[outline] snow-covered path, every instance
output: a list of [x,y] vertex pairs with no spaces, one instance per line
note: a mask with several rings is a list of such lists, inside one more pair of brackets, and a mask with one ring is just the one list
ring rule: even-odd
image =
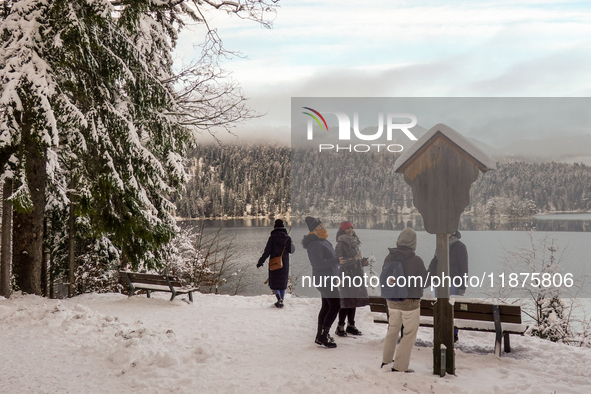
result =
[[313,344],[319,299],[287,299],[285,309],[275,309],[272,296],[243,297],[195,294],[194,305],[180,299],[170,302],[164,294],[151,299],[141,296],[129,298],[120,294],[89,294],[66,300],[51,300],[18,294],[8,300],[0,298],[0,347],[2,354],[0,365],[0,393],[118,393],[132,390],[150,393],[170,392],[189,393],[369,393],[396,392],[433,393],[591,393],[591,349],[574,348],[532,338],[512,336],[512,352],[499,359],[492,354],[493,333],[461,332],[456,354],[457,375],[442,378],[432,375],[432,330],[421,328],[411,361],[415,374],[395,373],[379,368],[386,326],[373,323],[369,307],[358,310],[357,325],[365,334],[360,337],[337,338],[338,349],[325,349]]

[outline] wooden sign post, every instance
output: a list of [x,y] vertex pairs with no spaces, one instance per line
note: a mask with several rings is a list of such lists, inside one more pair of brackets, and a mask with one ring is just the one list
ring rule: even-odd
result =
[[[469,193],[471,185],[477,178],[480,172],[485,172],[496,167],[495,161],[477,148],[455,130],[443,124],[438,124],[432,128],[395,162],[395,171],[404,174],[405,182],[412,187],[414,205],[422,215],[426,231],[437,235],[436,255],[438,259],[437,274],[439,278],[450,277],[448,236],[458,229],[460,216],[470,201]],[[437,301],[434,307],[434,357],[433,374],[440,374],[442,370],[441,359],[441,348],[446,349],[445,360],[445,372],[455,374],[453,308],[449,301],[449,280],[445,279],[437,291]]]

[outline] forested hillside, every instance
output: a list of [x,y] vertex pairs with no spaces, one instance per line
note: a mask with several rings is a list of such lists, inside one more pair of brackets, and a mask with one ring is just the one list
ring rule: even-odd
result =
[[[298,149],[291,153],[289,148],[274,146],[224,146],[211,145],[196,148],[190,155],[190,179],[184,196],[176,201],[178,217],[261,216],[291,213],[295,215],[316,214],[393,214],[412,211],[412,193],[401,174],[394,173],[393,166],[398,155],[379,153],[318,153],[309,149]],[[556,211],[591,211],[591,167],[579,164],[515,162],[499,164],[497,169],[481,175],[472,187],[470,206],[466,209],[480,215],[501,216],[527,216],[537,212]]]
[[487,204],[495,197],[501,197],[509,199],[517,198],[523,201],[532,200],[541,212],[552,211],[591,211],[591,167],[583,164],[570,164],[550,162],[544,163],[534,163],[516,162],[514,163],[500,164],[497,170],[490,171],[479,177],[472,187],[471,194],[471,202],[472,206]]
[[184,194],[176,200],[177,216],[188,218],[232,216],[232,217],[253,216],[287,213],[290,207],[290,176],[291,168],[289,147],[267,146],[240,146],[232,145],[221,147],[217,145],[203,145],[191,151],[189,157],[189,180]]

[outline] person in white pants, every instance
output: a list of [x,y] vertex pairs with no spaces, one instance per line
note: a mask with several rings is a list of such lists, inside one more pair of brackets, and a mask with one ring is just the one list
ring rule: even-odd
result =
[[[383,353],[383,365],[388,364],[393,357],[396,350],[396,356],[392,368],[393,371],[403,371],[410,372],[408,368],[410,363],[411,351],[414,345],[417,334],[420,321],[420,298],[418,303],[419,307],[413,307],[416,303],[414,299],[408,299],[401,302],[387,300],[390,315],[389,318],[389,326],[385,341]],[[404,326],[402,339],[401,339],[397,350],[397,341],[401,330],[401,326]]]
[[[396,248],[389,248],[390,253],[384,261],[384,265],[391,261],[400,261],[403,267],[407,285],[408,293],[407,298],[403,300],[387,300],[389,312],[389,326],[384,345],[382,367],[393,361],[392,371],[414,372],[409,369],[411,352],[416,338],[420,320],[420,299],[423,295],[423,289],[427,284],[427,272],[422,259],[415,254],[416,246],[416,234],[412,228],[405,228],[399,235]],[[403,325],[403,336],[397,349],[397,341],[400,331]],[[407,280],[411,277],[421,276],[423,281]]]

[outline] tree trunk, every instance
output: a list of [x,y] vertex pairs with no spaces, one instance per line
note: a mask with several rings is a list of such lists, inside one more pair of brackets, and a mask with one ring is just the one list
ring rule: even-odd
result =
[[75,242],[76,228],[75,207],[73,203],[70,203],[69,218],[69,229],[68,252],[69,267],[68,272],[68,297],[70,298],[75,295],[75,274]]
[[54,299],[55,297],[54,276],[53,257],[50,253],[48,257],[49,267],[49,297],[50,299]]
[[11,293],[10,272],[10,257],[11,235],[12,213],[12,204],[5,200],[12,194],[12,179],[6,178],[4,181],[3,190],[2,229],[1,244],[0,263],[1,267],[0,274],[0,295],[9,298]]
[[24,120],[22,132],[22,144],[24,144],[26,165],[25,172],[34,209],[29,213],[23,213],[15,212],[13,224],[13,271],[16,283],[20,290],[27,293],[41,295],[41,272],[43,257],[44,211],[46,199],[45,193],[46,183],[46,148],[35,142],[31,135],[32,122]]
[[[48,285],[49,278],[48,277],[48,271],[49,251],[46,249],[44,249],[41,273],[41,281],[42,295],[43,297],[47,297],[49,296]],[[46,234],[45,233],[44,238],[46,238]]]

